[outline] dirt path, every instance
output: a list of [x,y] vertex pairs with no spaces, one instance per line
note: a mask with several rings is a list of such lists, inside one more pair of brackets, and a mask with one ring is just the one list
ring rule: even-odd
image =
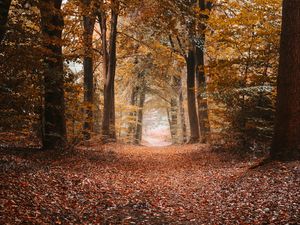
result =
[[264,167],[253,170],[249,170],[251,163],[239,160],[228,155],[214,153],[205,145],[172,146],[155,148],[112,145],[101,147],[94,144],[87,147],[82,147],[65,155],[39,152],[27,154],[22,153],[12,154],[5,151],[1,151],[1,196],[0,207],[1,213],[0,224],[136,224],[276,224],[295,224],[300,221],[300,178],[300,162],[283,163],[275,162]]

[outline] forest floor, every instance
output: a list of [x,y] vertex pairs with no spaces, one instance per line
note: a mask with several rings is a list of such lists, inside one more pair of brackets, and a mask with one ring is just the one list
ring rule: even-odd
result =
[[274,162],[252,169],[258,160],[243,160],[227,153],[219,153],[212,151],[207,145],[194,145],[159,147],[128,146],[119,144],[99,146],[95,143],[64,153],[16,150],[12,151],[1,149],[0,154],[0,195],[0,224],[198,224],[300,224],[300,161],[286,163]]

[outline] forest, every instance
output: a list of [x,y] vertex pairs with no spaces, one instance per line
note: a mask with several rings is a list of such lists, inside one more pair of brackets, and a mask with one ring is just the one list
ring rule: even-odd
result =
[[300,224],[300,0],[68,0],[0,0],[0,224],[220,224]]

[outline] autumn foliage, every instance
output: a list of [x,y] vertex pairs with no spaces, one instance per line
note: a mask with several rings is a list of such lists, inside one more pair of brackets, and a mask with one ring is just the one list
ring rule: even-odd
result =
[[212,224],[300,224],[299,199],[300,113],[299,24],[300,0],[294,0],[99,0],[0,0],[0,194],[0,224]]

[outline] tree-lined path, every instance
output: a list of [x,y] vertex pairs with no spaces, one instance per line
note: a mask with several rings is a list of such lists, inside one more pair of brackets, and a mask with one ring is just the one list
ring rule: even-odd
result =
[[300,0],[71,0],[0,0],[0,224],[227,224],[300,224],[300,38]]
[[249,169],[258,162],[254,160],[241,160],[233,155],[227,155],[213,151],[206,145],[196,145],[157,147],[106,145],[101,147],[92,141],[89,146],[79,147],[70,153],[39,152],[13,152],[1,151],[1,198],[0,205],[1,215],[0,224],[7,224],[184,224],[295,224],[299,221],[300,197],[300,168],[297,162],[284,163],[274,162],[255,169]]

